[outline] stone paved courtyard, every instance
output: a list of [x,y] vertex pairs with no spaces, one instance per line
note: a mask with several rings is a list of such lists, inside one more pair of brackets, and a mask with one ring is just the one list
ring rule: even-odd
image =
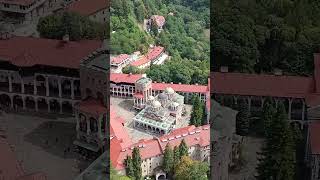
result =
[[[141,139],[143,138],[148,139],[155,137],[153,136],[158,136],[157,134],[153,134],[141,131],[134,128],[133,127],[132,121],[134,116],[139,112],[133,109],[133,99],[125,99],[121,98],[111,97],[110,102],[116,111],[118,115],[125,119],[126,123],[125,122],[125,127],[131,138],[133,142],[137,142]],[[184,127],[189,125],[190,117],[190,115],[192,107],[191,105],[186,105],[186,114],[177,124],[177,128]]]
[[[75,125],[74,118],[57,118],[46,116],[41,117],[39,116],[33,116],[25,114],[10,114],[2,113],[0,116],[0,127],[6,131],[8,141],[14,148],[17,158],[22,164],[27,174],[28,173],[37,172],[41,171],[47,174],[49,180],[69,180],[73,179],[78,175],[80,171],[87,167],[90,162],[83,160],[80,155],[74,152],[74,147],[72,143],[75,137]],[[63,152],[69,148],[70,148],[70,152],[65,153]]]

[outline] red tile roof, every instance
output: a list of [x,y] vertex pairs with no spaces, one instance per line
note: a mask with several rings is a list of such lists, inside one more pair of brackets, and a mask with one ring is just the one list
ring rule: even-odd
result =
[[153,47],[155,48],[150,49],[150,50],[147,55],[147,58],[152,61],[153,60],[159,57],[162,52],[164,51],[164,47],[158,46]]
[[311,152],[313,154],[319,155],[320,153],[320,143],[319,139],[320,135],[320,123],[318,122],[314,122],[309,125],[310,144]]
[[308,77],[290,76],[263,75],[254,74],[234,73],[225,73],[215,72],[211,74],[211,89],[212,93],[230,94],[241,95],[264,96],[283,97],[287,97],[304,98],[314,90],[314,83],[313,78]]
[[[69,11],[78,13],[85,16],[88,16],[93,14],[104,9],[107,9],[109,5],[109,0],[78,0],[72,3],[71,3],[67,9]],[[106,11],[105,13],[107,13]]]
[[100,102],[95,99],[91,98],[87,98],[89,99],[84,100],[79,103],[78,107],[80,111],[97,115],[100,115],[108,112],[108,109]]
[[[24,175],[24,171],[21,165],[16,158],[16,157],[13,151],[12,151],[8,142],[5,138],[0,137],[0,178],[2,178],[6,180],[14,180],[20,176]],[[1,131],[1,135],[3,135]]]
[[152,61],[145,56],[143,56],[141,57],[137,60],[129,64],[132,66],[137,67],[138,67],[148,63]]
[[111,59],[111,63],[114,64],[120,64],[131,56],[127,55],[129,54],[121,54],[115,57],[112,57]]
[[27,37],[21,37],[17,36],[6,40],[0,40],[0,59],[8,61],[17,66],[26,66],[43,65],[61,67],[72,68],[79,69],[80,61],[91,53],[97,49],[101,47],[102,43],[101,41],[88,40],[75,42],[71,41],[65,42],[58,40],[47,39]]
[[129,74],[115,73],[111,73],[110,76],[110,81],[116,83],[128,83],[132,84],[134,83],[141,78],[142,78],[142,75],[140,74]]
[[162,16],[157,15],[153,15],[152,17],[151,15],[151,19],[157,23],[155,24],[159,27],[162,27],[165,23],[165,18]]
[[209,92],[208,87],[209,86],[201,85],[197,85],[179,84],[161,83],[157,83],[153,82],[152,85],[152,89],[155,90],[164,90],[168,87],[170,87],[174,90],[178,92],[195,93],[204,93]]
[[[124,160],[128,155],[131,156],[133,147],[138,147],[140,151],[141,157],[143,160],[163,154],[166,144],[170,143],[171,147],[178,146],[181,142],[183,138],[189,147],[193,146],[197,146],[206,147],[210,145],[210,125],[205,126],[199,127],[191,126],[179,129],[174,130],[169,134],[163,136],[158,139],[157,138],[145,140],[143,139],[136,143],[131,145],[130,148],[121,149],[119,144],[119,140],[115,139],[111,139],[111,158],[113,166],[118,170],[124,169],[124,163],[123,165]],[[119,152],[120,149],[120,154]]]
[[23,5],[25,6],[30,5],[36,1],[37,0],[0,0],[0,3],[12,4],[19,5]]
[[154,60],[159,57],[162,52],[164,51],[164,47],[159,46],[155,46],[154,48],[149,49],[149,51],[146,55],[141,57],[141,58],[136,61],[135,61],[130,64],[131,66],[135,66],[135,67],[143,65],[148,63]]

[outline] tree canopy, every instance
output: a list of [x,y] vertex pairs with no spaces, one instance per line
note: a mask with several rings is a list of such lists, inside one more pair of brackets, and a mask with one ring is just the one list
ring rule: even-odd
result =
[[313,53],[319,51],[320,43],[320,2],[312,0],[296,0],[298,1],[286,0],[271,1],[263,0],[248,0],[244,1],[230,0],[215,0],[212,4],[212,10],[215,14],[211,20],[212,27],[214,27],[212,34],[212,47],[214,58],[213,68],[218,68],[221,66],[229,66],[231,71],[246,72],[270,72],[277,68],[282,69],[285,73],[290,74],[307,75],[313,73]]
[[54,39],[62,39],[64,35],[69,34],[70,40],[93,39],[101,39],[101,40],[106,38],[106,35],[110,32],[107,32],[108,28],[105,24],[102,24],[92,21],[88,18],[78,14],[69,12],[65,12],[61,14],[55,14],[40,18],[39,22],[37,26],[37,30],[39,31],[41,37],[45,38]]

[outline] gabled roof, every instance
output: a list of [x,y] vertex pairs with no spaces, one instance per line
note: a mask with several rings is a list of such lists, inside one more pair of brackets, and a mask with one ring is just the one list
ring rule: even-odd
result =
[[108,110],[102,103],[97,100],[93,98],[89,98],[80,102],[78,107],[80,111],[93,114],[98,116],[99,115],[103,114],[108,112]]
[[174,130],[170,133],[159,138],[147,139],[149,140],[142,139],[138,142],[131,145],[127,148],[121,148],[121,141],[117,138],[113,138],[111,141],[110,149],[111,155],[111,160],[113,165],[117,170],[121,170],[125,168],[123,163],[126,157],[132,155],[133,148],[135,147],[139,148],[142,160],[158,156],[163,154],[166,145],[170,142],[171,147],[178,146],[181,142],[183,138],[188,146],[198,146],[205,147],[210,145],[210,125],[206,125],[200,127],[190,126],[183,128]]
[[142,75],[140,74],[129,74],[115,73],[111,73],[110,76],[110,81],[116,83],[129,83],[133,84],[134,83],[142,77]]
[[154,59],[158,58],[160,54],[164,51],[164,47],[158,46],[154,46],[156,47],[150,48],[148,53],[140,58],[136,61],[135,61],[130,64],[131,66],[135,66],[135,67],[143,65],[153,61]]
[[92,40],[74,41],[65,41],[49,39],[26,37],[15,36],[5,40],[0,40],[0,60],[4,61],[8,61],[14,65],[22,67],[28,67],[36,65],[45,65],[50,66],[70,68],[79,69],[81,60],[93,52],[101,47],[102,43],[101,41]]
[[165,23],[165,18],[163,16],[157,15],[153,15],[152,17],[151,15],[151,19],[155,22],[158,27],[162,27]]
[[283,76],[260,74],[229,73],[213,72],[211,75],[211,81],[212,85],[211,90],[212,93],[228,94],[241,95],[262,96],[285,97],[304,98],[314,90],[314,83],[313,78],[309,77],[291,76]]
[[129,54],[121,54],[117,56],[111,58],[111,64],[120,64],[131,56],[127,55]]
[[[88,16],[93,14],[104,9],[107,9],[109,6],[109,0],[77,0],[70,4],[67,9],[69,11],[78,13],[85,16]],[[105,13],[107,13],[106,11]]]
[[209,86],[203,85],[196,85],[180,84],[162,83],[157,83],[153,82],[152,85],[152,89],[155,90],[164,90],[168,87],[171,87],[174,91],[179,92],[194,93],[192,92],[204,93],[209,92],[208,87]]

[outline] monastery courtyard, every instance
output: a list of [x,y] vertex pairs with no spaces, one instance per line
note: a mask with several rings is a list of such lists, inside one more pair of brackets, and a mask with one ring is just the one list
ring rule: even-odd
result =
[[[138,112],[133,107],[133,103],[134,105],[133,99],[128,99],[113,97],[111,97],[110,102],[113,107],[118,115],[122,117],[125,121],[125,127],[131,139],[134,143],[139,141],[141,139],[149,139],[160,135],[154,134],[152,134],[148,132],[144,132],[134,128],[133,125],[133,118]],[[177,123],[176,129],[177,128],[185,127],[189,125],[190,117],[192,110],[192,105],[185,104],[186,111],[186,115],[181,117],[183,118]]]
[[72,117],[68,117],[54,118],[47,115],[43,116],[33,116],[24,114],[14,113],[5,114],[0,111],[0,124],[1,130],[4,130],[8,140],[12,147],[17,158],[21,163],[26,173],[35,172],[44,172],[48,176],[48,180],[68,180],[73,179],[78,175],[80,171],[87,167],[91,160],[85,161],[83,157],[79,154],[74,152],[73,140],[75,139],[75,119]]

